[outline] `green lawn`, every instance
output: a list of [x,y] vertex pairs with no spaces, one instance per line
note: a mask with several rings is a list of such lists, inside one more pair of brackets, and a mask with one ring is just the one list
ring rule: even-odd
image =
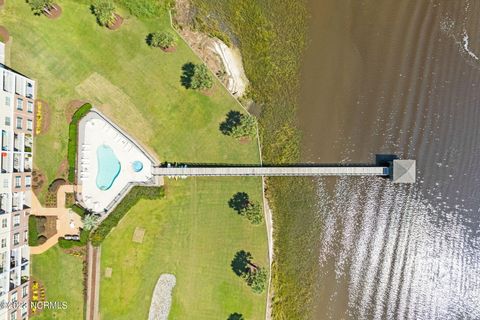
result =
[[57,245],[42,254],[33,256],[32,263],[32,276],[36,279],[41,281],[46,289],[46,299],[49,301],[66,301],[68,306],[65,310],[60,309],[52,310],[45,310],[33,319],[43,319],[48,320],[57,319],[82,320],[84,311],[83,308],[83,280],[82,269],[83,267],[81,258],[68,255],[61,250]]
[[[264,318],[266,295],[254,294],[241,278],[237,277],[231,269],[230,264],[236,252],[243,249],[251,252],[256,262],[262,266],[268,266],[265,225],[253,226],[245,218],[240,216],[228,206],[228,200],[237,190],[245,191],[252,195],[260,195],[261,187],[259,178],[193,178],[188,180],[169,183],[165,199],[152,201],[142,200],[121,222],[103,243],[101,260],[102,270],[100,301],[101,318],[106,319],[147,319],[152,292],[159,276],[163,273],[173,273],[178,280],[173,292],[173,306],[170,315],[170,319],[227,319],[228,315],[235,312],[243,314],[246,319],[260,319]],[[145,228],[145,238],[142,244],[132,243],[132,237],[136,227]],[[103,275],[106,267],[113,267],[112,278],[107,279]]]
[[169,28],[169,19],[166,11],[161,18],[140,20],[121,11],[126,20],[119,30],[113,32],[97,25],[88,5],[71,1],[57,1],[63,7],[63,15],[57,20],[50,20],[43,16],[33,16],[25,1],[8,1],[0,13],[1,24],[7,27],[13,39],[11,51],[11,66],[38,81],[38,97],[47,101],[52,110],[49,131],[37,137],[35,143],[35,164],[51,181],[56,177],[61,161],[66,158],[67,132],[68,125],[65,115],[65,108],[71,100],[78,99],[87,100],[103,111],[156,154],[161,161],[234,163],[258,162],[258,146],[254,143],[242,145],[220,133],[218,128],[227,111],[240,108],[217,83],[210,96],[182,88],[180,81],[182,67],[186,62],[200,62],[183,42],[179,43],[177,51],[169,54],[146,46],[145,39],[149,32]]
[[[180,84],[181,68],[187,62],[200,62],[184,43],[180,42],[176,52],[167,54],[157,49],[151,49],[144,43],[148,32],[170,28],[167,12],[157,19],[138,19],[120,11],[126,19],[120,29],[113,32],[97,25],[87,3],[58,0],[64,14],[56,20],[33,16],[25,1],[7,1],[0,13],[0,21],[10,32],[13,39],[10,66],[38,81],[38,97],[46,101],[51,109],[49,130],[35,139],[35,167],[43,172],[49,181],[64,173],[59,170],[60,164],[66,159],[68,124],[66,118],[66,107],[71,100],[77,99],[90,101],[138,140],[162,161],[225,163],[259,163],[258,145],[254,142],[243,144],[220,133],[219,125],[228,111],[242,109],[217,82],[209,95],[187,90]],[[177,276],[171,319],[223,319],[233,312],[242,313],[248,319],[262,319],[265,313],[265,295],[256,295],[230,270],[230,263],[236,251],[244,249],[252,252],[258,263],[267,267],[267,239],[264,225],[254,227],[231,211],[226,203],[236,191],[250,191],[252,197],[261,200],[261,183],[259,179],[193,179],[167,184],[167,199],[155,201],[143,200],[130,211],[120,225],[111,234],[102,247],[102,268],[109,266],[113,268],[113,279],[101,279],[101,310],[104,319],[143,319],[147,314],[154,285],[161,273],[170,272]],[[74,258],[64,255],[56,247],[43,255],[33,257],[34,274],[45,283],[47,292],[58,298],[71,301],[68,312],[76,312],[61,319],[73,319],[82,315],[83,305],[81,284],[69,279],[81,279],[81,266],[70,266]],[[141,246],[131,242],[132,232],[137,225],[147,229],[145,241]]]

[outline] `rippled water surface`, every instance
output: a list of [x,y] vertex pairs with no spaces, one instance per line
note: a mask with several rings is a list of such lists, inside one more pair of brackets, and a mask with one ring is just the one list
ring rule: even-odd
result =
[[480,319],[480,129],[480,1],[452,0],[381,0],[362,1],[358,0],[311,0],[311,43],[306,55],[302,77],[300,124],[304,134],[304,160],[316,162],[374,162],[376,154],[392,154],[417,160],[417,185],[394,185],[380,178],[318,179],[318,212],[322,226],[320,235],[318,291],[316,305],[316,319]]

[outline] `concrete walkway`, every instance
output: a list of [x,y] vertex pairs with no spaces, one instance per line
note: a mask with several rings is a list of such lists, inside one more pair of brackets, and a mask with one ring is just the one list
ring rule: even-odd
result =
[[93,247],[89,242],[88,246],[87,261],[88,268],[87,289],[86,314],[86,320],[99,320],[99,295],[100,269],[100,265],[101,247]]
[[[59,187],[57,194],[57,208],[46,208],[41,205],[38,199],[32,191],[32,215],[39,216],[57,216],[56,227],[57,233],[48,239],[44,244],[30,248],[30,254],[41,254],[56,244],[59,238],[67,234],[78,234],[83,224],[81,220],[81,217],[69,209],[65,207],[65,201],[66,193],[71,193],[75,191],[76,186],[70,185],[64,185]],[[72,221],[74,226],[72,229],[71,225]]]

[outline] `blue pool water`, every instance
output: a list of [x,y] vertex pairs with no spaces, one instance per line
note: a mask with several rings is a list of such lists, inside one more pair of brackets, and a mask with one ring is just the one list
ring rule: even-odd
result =
[[135,172],[140,172],[143,168],[143,163],[140,161],[135,161],[132,163],[132,167]]
[[97,148],[97,156],[98,170],[96,179],[96,183],[97,187],[101,190],[108,190],[112,185],[116,178],[119,174],[121,170],[121,166],[119,161],[110,147],[106,145],[102,145]]

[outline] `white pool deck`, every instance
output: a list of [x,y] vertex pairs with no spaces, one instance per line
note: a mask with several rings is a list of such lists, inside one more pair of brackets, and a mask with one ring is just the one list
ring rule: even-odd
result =
[[[97,213],[105,213],[111,210],[125,195],[133,185],[159,185],[160,181],[152,175],[153,167],[156,161],[131,138],[122,130],[96,109],[92,109],[79,123],[78,132],[77,169],[77,184],[81,185],[82,192],[79,196],[80,200],[86,208]],[[112,149],[121,166],[120,172],[108,190],[102,190],[98,188],[96,182],[98,170],[97,148],[105,144]],[[139,172],[135,172],[131,166],[134,161],[140,161],[143,165],[143,169]]]

